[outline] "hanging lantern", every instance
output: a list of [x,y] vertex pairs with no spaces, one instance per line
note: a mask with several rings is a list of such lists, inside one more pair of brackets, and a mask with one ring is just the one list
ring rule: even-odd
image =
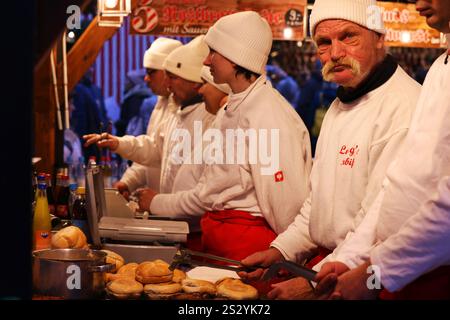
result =
[[131,11],[131,0],[97,0],[98,20],[98,25],[108,27],[120,27],[123,22],[123,18],[127,16]]

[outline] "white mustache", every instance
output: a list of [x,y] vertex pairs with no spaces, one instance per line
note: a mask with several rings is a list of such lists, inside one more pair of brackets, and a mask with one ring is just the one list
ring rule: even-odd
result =
[[357,60],[350,58],[347,57],[340,60],[336,62],[331,61],[325,64],[323,68],[322,69],[322,73],[324,80],[329,81],[331,81],[334,77],[332,70],[336,67],[339,66],[346,66],[351,68],[352,73],[356,76],[361,74],[361,68],[360,64]]

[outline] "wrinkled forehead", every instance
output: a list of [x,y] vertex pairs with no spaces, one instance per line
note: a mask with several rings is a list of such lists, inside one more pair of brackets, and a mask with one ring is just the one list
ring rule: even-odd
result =
[[348,20],[340,19],[328,19],[320,22],[317,26],[315,30],[314,35],[315,36],[320,33],[321,34],[328,33],[331,31],[343,30],[344,29],[351,28],[359,30],[370,30],[354,22]]
[[361,34],[365,37],[368,37],[371,33],[376,34],[376,32],[358,24],[347,20],[339,19],[328,19],[330,20],[325,20],[319,23],[315,30],[313,38],[316,43],[318,39],[322,39],[324,38],[329,39],[334,37],[338,37],[343,34],[348,33],[354,33]]

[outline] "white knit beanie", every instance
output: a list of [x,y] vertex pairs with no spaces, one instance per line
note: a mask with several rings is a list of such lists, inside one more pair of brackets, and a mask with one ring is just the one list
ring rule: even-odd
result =
[[315,0],[310,17],[310,31],[312,36],[313,36],[317,25],[322,21],[332,19],[339,19],[351,21],[368,29],[382,34],[386,34],[380,8],[376,7],[378,3],[374,0]]
[[161,37],[155,40],[151,45],[150,48],[146,50],[143,60],[143,64],[144,68],[154,69],[159,70],[163,70],[163,63],[166,58],[172,51],[178,47],[182,46],[181,42],[177,40]]
[[231,89],[229,85],[227,84],[218,84],[214,82],[213,77],[211,74],[210,69],[210,67],[204,66],[203,65],[201,72],[201,78],[203,79],[214,86],[221,91],[228,95],[231,91]]
[[193,82],[202,83],[201,76],[201,71],[204,61],[209,53],[209,49],[204,40],[204,35],[200,35],[187,44],[177,48],[168,55],[164,62],[163,67],[166,70],[186,80],[193,81]]
[[208,46],[236,64],[258,74],[264,74],[265,68],[272,45],[272,31],[267,21],[256,12],[252,11],[243,11],[220,18],[208,31],[205,37],[205,40]]

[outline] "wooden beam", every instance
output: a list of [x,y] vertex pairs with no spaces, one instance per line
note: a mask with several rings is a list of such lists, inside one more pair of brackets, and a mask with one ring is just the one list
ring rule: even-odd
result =
[[[48,172],[54,172],[55,165],[57,161],[56,156],[56,148],[62,148],[62,145],[56,146],[55,140],[56,130],[56,104],[54,96],[50,64],[50,53],[48,52],[34,72],[34,108],[35,154],[32,156],[42,157],[42,161],[38,163],[37,170]],[[110,27],[99,27],[95,18],[77,41],[68,54],[67,60],[68,80],[68,91],[70,92],[76,85],[88,69],[94,62],[105,41],[109,40],[115,33],[118,28]],[[58,89],[60,98],[60,104],[62,109],[64,108],[62,66],[62,61],[57,66]]]
[[39,0],[39,5],[36,5],[35,28],[33,31],[33,35],[35,39],[34,67],[35,69],[40,68],[41,65],[49,55],[51,49],[55,44],[57,39],[61,38],[62,31],[65,27],[66,21],[70,15],[66,13],[68,6],[75,5],[79,6],[82,12],[95,4],[94,0],[60,0],[56,1],[52,0]]
[[[96,59],[98,54],[106,41],[107,41],[117,32],[118,28],[116,27],[99,27],[97,21],[98,21],[96,16],[71,49],[67,56],[68,80],[68,88],[69,92],[73,89],[83,76],[88,69],[88,68],[92,66]],[[62,74],[62,63],[58,64],[59,73]]]

